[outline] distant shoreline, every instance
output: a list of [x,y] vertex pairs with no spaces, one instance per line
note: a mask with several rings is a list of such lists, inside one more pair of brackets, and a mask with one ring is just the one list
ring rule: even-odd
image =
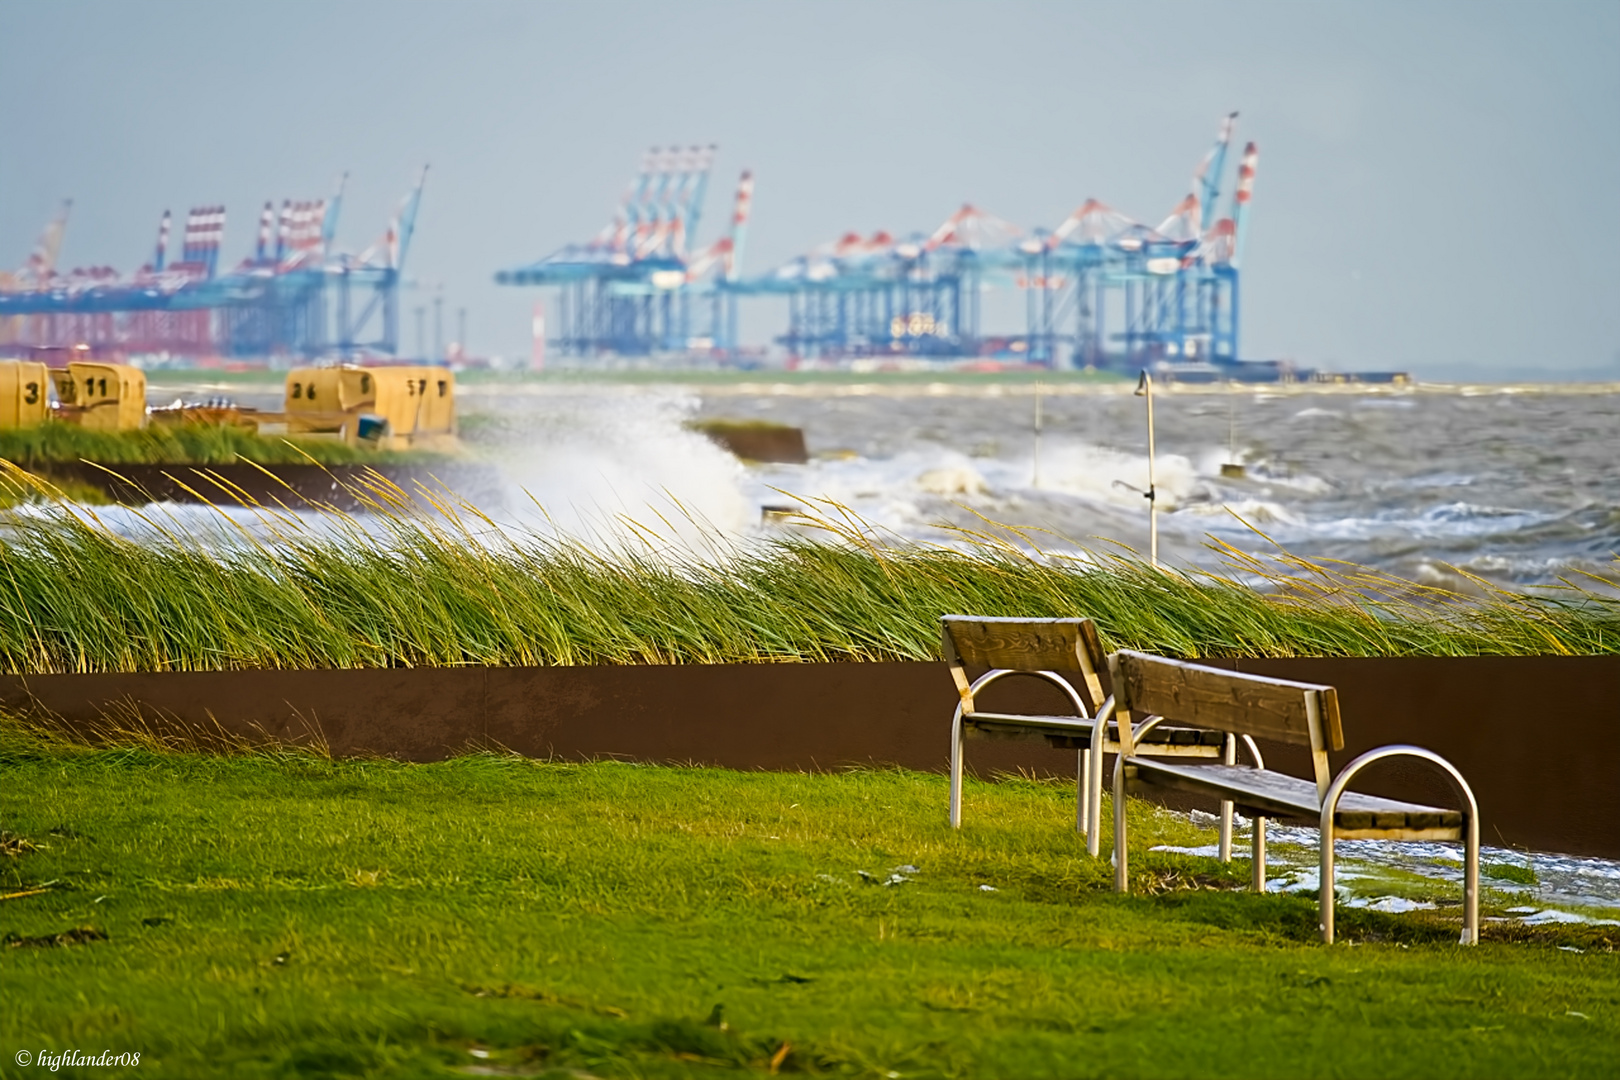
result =
[[[458,395],[468,398],[515,394],[529,395],[566,387],[636,386],[676,386],[713,394],[806,396],[822,393],[971,395],[1032,394],[1038,382],[1044,395],[1130,394],[1135,388],[1135,379],[1112,373],[1069,371],[1009,371],[1005,372],[923,371],[886,372],[755,370],[593,370],[581,368],[542,372],[469,370],[458,373]],[[1420,376],[1405,386],[1370,383],[1162,383],[1158,389],[1175,394],[1262,394],[1399,395],[1417,393],[1460,393],[1620,394],[1620,376],[1592,382],[1548,380],[1495,381],[1426,379]],[[228,372],[210,369],[155,369],[147,373],[155,398],[170,388],[248,388],[281,384],[285,372],[266,370]]]

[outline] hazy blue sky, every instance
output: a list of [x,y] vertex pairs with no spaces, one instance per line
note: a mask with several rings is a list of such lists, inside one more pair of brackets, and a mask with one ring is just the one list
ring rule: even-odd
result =
[[[1022,224],[1052,226],[1091,195],[1153,224],[1181,197],[1222,113],[1241,109],[1238,140],[1257,139],[1262,157],[1245,263],[1245,354],[1349,367],[1620,370],[1620,2],[1117,3],[654,3],[28,3],[0,0],[0,265],[20,265],[62,196],[76,200],[62,263],[133,269],[147,259],[161,210],[222,201],[230,210],[224,259],[246,254],[262,202],[327,194],[340,171],[352,173],[338,241],[354,250],[371,243],[424,161],[433,165],[407,274],[421,283],[408,307],[441,282],[448,310],[467,305],[475,351],[524,352],[534,291],[494,287],[491,274],[596,232],[649,144],[716,142],[721,146],[700,241],[723,221],[737,171],[752,166],[758,185],[746,268],[757,271],[850,229],[929,230],[966,199]],[[746,326],[761,341],[777,320],[763,309]]]

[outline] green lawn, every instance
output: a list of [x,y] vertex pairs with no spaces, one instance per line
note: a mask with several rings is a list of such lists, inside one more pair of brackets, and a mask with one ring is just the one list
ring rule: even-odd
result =
[[[1021,780],[969,784],[962,832],[946,827],[944,778],[894,770],[807,776],[608,764],[562,765],[483,755],[423,766],[266,753],[230,757],[51,745],[10,725],[0,745],[3,895],[50,887],[0,904],[0,1075],[35,1075],[12,1064],[17,1051],[141,1052],[140,1076],[501,1075],[691,1076],[773,1070],[863,1076],[1612,1076],[1620,1033],[1620,966],[1612,927],[1525,928],[1491,921],[1481,948],[1458,948],[1455,898],[1438,886],[1439,911],[1397,916],[1343,910],[1340,946],[1315,943],[1315,905],[1303,896],[1253,896],[1237,888],[1247,868],[1145,850],[1153,843],[1206,844],[1210,835],[1163,811],[1132,810],[1141,897],[1113,896],[1107,859],[1090,860],[1072,829],[1072,788]],[[70,944],[32,942],[86,927]],[[1487,915],[1512,901],[1488,894]]]

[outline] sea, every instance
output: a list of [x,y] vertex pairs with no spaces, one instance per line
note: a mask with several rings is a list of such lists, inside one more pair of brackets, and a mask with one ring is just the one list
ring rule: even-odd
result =
[[[969,543],[968,532],[988,533],[1040,550],[1150,553],[1150,510],[1156,510],[1159,560],[1166,564],[1240,572],[1228,547],[1263,557],[1284,554],[1368,566],[1417,583],[1471,592],[1497,587],[1535,591],[1575,586],[1612,594],[1620,575],[1620,384],[1344,386],[1159,386],[1154,389],[1153,499],[1150,505],[1147,404],[1132,384],[1036,383],[982,380],[863,380],[854,376],[840,382],[742,378],[691,385],[566,382],[463,385],[461,413],[499,418],[483,432],[509,483],[508,510],[546,509],[546,527],[600,535],[616,520],[700,520],[716,534],[741,538],[796,526],[785,510],[850,523],[891,538],[938,543]],[[763,420],[801,428],[811,457],[806,464],[743,465],[687,425],[702,419]]]
[[[1416,583],[1467,592],[1500,588],[1541,592],[1578,587],[1604,594],[1620,593],[1620,383],[1203,386],[1160,384],[1153,391],[1152,502],[1147,404],[1134,383],[1054,382],[984,378],[781,378],[743,373],[691,381],[462,379],[457,406],[474,449],[501,469],[502,497],[480,506],[509,529],[564,533],[594,542],[625,535],[666,535],[689,546],[794,531],[815,536],[817,519],[892,540],[967,545],[975,532],[1048,553],[1151,553],[1151,518],[1156,515],[1160,563],[1245,575],[1231,549],[1264,559],[1288,555],[1370,567]],[[691,427],[701,420],[767,421],[801,428],[811,459],[803,464],[744,464]],[[150,399],[228,397],[250,407],[280,408],[280,385],[209,381],[199,373],[153,372]]]

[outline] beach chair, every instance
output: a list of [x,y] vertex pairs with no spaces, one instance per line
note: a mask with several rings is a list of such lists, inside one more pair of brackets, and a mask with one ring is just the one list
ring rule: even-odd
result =
[[[1252,887],[1264,892],[1266,823],[1271,817],[1314,825],[1320,830],[1320,928],[1325,943],[1334,940],[1334,841],[1341,838],[1464,842],[1464,904],[1462,944],[1478,943],[1479,813],[1473,793],[1457,769],[1434,752],[1410,745],[1389,745],[1362,754],[1332,777],[1327,752],[1344,748],[1336,690],[1332,687],[1244,674],[1123,650],[1108,657],[1120,748],[1113,775],[1115,890],[1128,893],[1125,795],[1130,791],[1169,789],[1217,798],[1253,817]],[[1462,809],[1444,809],[1349,792],[1348,785],[1367,766],[1398,756],[1428,761],[1449,780]],[[1160,724],[1170,721],[1234,735],[1243,742],[1254,764],[1169,762],[1149,758],[1158,751],[1145,741]],[[1309,747],[1314,775],[1309,781],[1266,768],[1254,737]]]
[[[942,617],[942,649],[960,697],[952,722],[950,770],[950,824],[960,828],[965,744],[968,737],[1044,737],[1054,746],[1077,749],[1076,829],[1087,835],[1088,849],[1093,856],[1100,854],[1100,830],[1091,826],[1100,819],[1104,753],[1118,753],[1113,700],[1105,697],[1101,679],[1107,660],[1092,620],[1081,618],[1028,619],[949,615]],[[980,711],[976,698],[986,687],[1015,674],[1046,680],[1063,692],[1073,707],[1073,715],[1045,715]],[[1161,725],[1142,736],[1144,752],[1162,756],[1235,759],[1235,741],[1219,732]],[[1230,854],[1232,807],[1226,805],[1222,817],[1222,851]],[[1078,688],[1060,672],[1080,673],[1083,688]],[[991,669],[970,682],[968,668]]]

